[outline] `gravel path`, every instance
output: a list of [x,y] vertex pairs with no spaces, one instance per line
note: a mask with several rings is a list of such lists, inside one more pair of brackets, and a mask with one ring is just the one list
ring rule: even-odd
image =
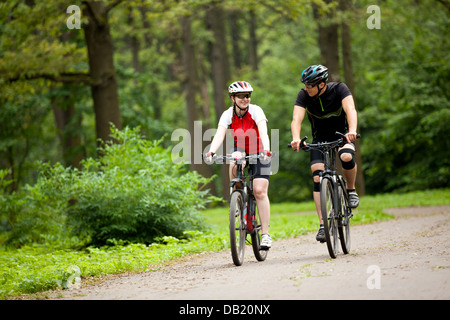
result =
[[[336,259],[330,259],[326,246],[315,241],[315,233],[289,239],[275,241],[266,261],[256,262],[250,245],[246,250],[246,259],[242,267],[234,267],[229,251],[202,254],[191,256],[181,261],[166,264],[161,270],[145,273],[113,276],[97,284],[64,291],[62,299],[79,300],[111,300],[115,299],[160,300],[178,299],[185,300],[237,300],[250,299],[254,300],[341,299],[450,299],[450,231],[449,227],[450,213],[450,206],[417,207],[386,210],[397,217],[393,220],[352,227],[352,244],[351,253],[347,255],[340,253]],[[248,285],[258,280],[259,286]]]

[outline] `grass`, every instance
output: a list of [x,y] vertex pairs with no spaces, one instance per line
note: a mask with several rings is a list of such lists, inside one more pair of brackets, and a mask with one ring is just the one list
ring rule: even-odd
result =
[[[0,299],[10,299],[17,295],[35,293],[60,287],[70,276],[69,268],[73,266],[79,267],[83,281],[90,277],[127,272],[142,272],[151,271],[160,267],[161,263],[191,254],[221,250],[228,247],[228,232],[227,228],[228,212],[227,208],[216,208],[203,211],[202,213],[210,227],[208,231],[202,232],[186,232],[188,240],[181,240],[171,237],[166,237],[163,244],[155,244],[151,245],[119,243],[113,247],[95,248],[88,248],[84,250],[53,250],[44,246],[27,246],[17,250],[9,250],[0,248]],[[450,189],[435,190],[414,192],[403,194],[389,194],[363,197],[352,221],[353,225],[391,219],[392,215],[386,214],[383,210],[387,208],[398,207],[436,205],[450,205]],[[316,230],[318,226],[318,220],[313,201],[301,203],[271,204],[271,234],[274,239],[279,239],[298,236]]]

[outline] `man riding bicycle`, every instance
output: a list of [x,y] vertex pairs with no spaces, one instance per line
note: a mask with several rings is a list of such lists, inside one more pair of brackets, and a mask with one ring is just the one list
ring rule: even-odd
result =
[[[214,155],[222,143],[226,135],[226,130],[231,127],[234,139],[233,157],[241,158],[246,155],[257,154],[264,153],[264,159],[263,163],[258,159],[255,165],[253,185],[253,191],[256,201],[261,222],[261,248],[266,250],[270,248],[272,244],[272,240],[269,234],[270,206],[268,195],[268,191],[270,171],[270,143],[267,131],[267,119],[261,107],[250,103],[251,96],[253,89],[249,83],[244,81],[236,81],[231,84],[228,89],[229,95],[234,105],[222,113],[220,118],[217,131],[211,144],[210,149],[206,156],[206,161],[211,162]],[[229,173],[231,181],[236,175],[236,171],[235,166],[231,163]]]
[[[355,161],[355,145],[357,125],[357,113],[352,95],[346,84],[339,82],[333,82],[327,83],[328,77],[328,69],[321,65],[311,65],[301,73],[301,82],[305,84],[305,88],[300,90],[295,103],[291,128],[293,140],[291,144],[293,149],[299,151],[301,125],[306,113],[311,124],[313,143],[338,140],[335,132],[343,132],[348,143],[338,150],[338,154],[342,164],[343,174],[347,182],[347,187],[349,195],[349,207],[356,208],[359,204],[359,198],[355,189],[355,184],[357,169]],[[314,150],[310,153],[310,161],[313,178],[313,196],[320,222],[320,227],[316,239],[321,242],[326,242],[323,226],[323,221],[320,208],[320,174],[324,169],[324,161],[320,151]]]

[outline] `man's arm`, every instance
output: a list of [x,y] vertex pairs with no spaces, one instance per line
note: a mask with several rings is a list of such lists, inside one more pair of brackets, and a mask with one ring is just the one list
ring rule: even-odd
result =
[[301,125],[304,118],[305,117],[306,109],[295,104],[293,114],[293,119],[291,123],[291,129],[293,140],[291,143],[292,148],[297,151],[299,151],[300,143]]
[[357,114],[354,102],[353,96],[349,95],[342,100],[342,105],[344,110],[346,114],[349,130],[348,134],[346,134],[347,140],[349,143],[356,140],[357,130]]

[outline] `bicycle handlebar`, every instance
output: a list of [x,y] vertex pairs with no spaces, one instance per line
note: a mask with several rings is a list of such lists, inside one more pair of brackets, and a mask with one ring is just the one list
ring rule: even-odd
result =
[[[339,132],[336,132],[337,135],[341,135],[342,137],[337,140],[329,142],[320,142],[316,144],[306,144],[305,142],[308,138],[306,135],[300,142],[300,149],[305,150],[303,151],[307,152],[311,151],[311,149],[324,149],[328,148],[332,149],[336,147],[340,147],[345,145],[348,142],[344,139],[345,135]],[[356,137],[358,139],[361,137],[360,134],[357,134]],[[286,145],[288,148],[292,148],[291,144]]]
[[[242,163],[243,161],[250,160],[255,160],[257,159],[264,160],[264,154],[255,154],[249,155],[242,157],[235,157],[230,154],[226,154],[228,155],[217,156],[219,155],[214,155],[212,158],[212,162],[213,162],[217,159],[222,159],[222,161],[226,161],[229,160],[234,161],[237,163]],[[204,154],[202,154],[202,158],[205,159],[206,155]],[[274,154],[272,151],[271,156],[271,157],[275,155]]]

